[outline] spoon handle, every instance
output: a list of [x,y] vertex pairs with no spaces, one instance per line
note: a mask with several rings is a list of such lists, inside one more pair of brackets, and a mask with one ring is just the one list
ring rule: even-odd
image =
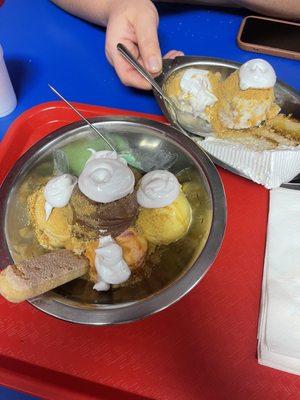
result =
[[146,71],[143,67],[134,57],[131,53],[123,44],[119,43],[118,42],[117,47],[117,48],[124,58],[142,75],[160,95],[164,98],[165,96],[161,88],[160,87],[151,75],[151,74]]

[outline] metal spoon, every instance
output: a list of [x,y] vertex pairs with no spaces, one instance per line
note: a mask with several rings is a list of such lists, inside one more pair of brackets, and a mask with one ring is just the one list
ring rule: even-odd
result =
[[117,48],[121,54],[132,66],[134,68],[144,77],[159,94],[167,104],[168,104],[174,120],[174,123],[177,129],[186,136],[189,137],[188,133],[184,130],[178,120],[177,112],[177,108],[173,101],[167,96],[165,94],[162,89],[151,75],[151,74],[147,72],[144,68],[135,58],[132,54],[122,43],[118,43]]
[[114,151],[117,152],[113,146],[98,129],[85,118],[78,109],[77,109],[59,93],[54,87],[49,84],[48,85],[53,92],[71,108],[80,118],[84,120],[93,131],[94,132],[103,139],[106,144]]

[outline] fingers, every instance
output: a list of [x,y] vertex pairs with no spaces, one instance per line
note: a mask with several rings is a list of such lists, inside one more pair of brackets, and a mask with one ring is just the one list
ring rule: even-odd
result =
[[149,90],[150,86],[146,80],[136,71],[131,66],[122,56],[118,50],[116,45],[120,42],[123,43],[138,61],[143,64],[139,51],[135,43],[135,36],[126,20],[121,18],[119,19],[110,21],[107,27],[105,49],[106,55],[109,61],[114,67],[122,83],[127,86],[130,86],[141,89]]
[[182,51],[174,50],[170,50],[170,51],[166,53],[163,57],[165,59],[174,59],[175,57],[184,56],[184,53]]
[[[114,67],[120,79],[124,85],[142,89],[147,90],[151,88],[150,84],[124,59],[117,49],[117,43],[120,41],[124,44],[139,62],[143,65],[143,61],[140,56],[137,46],[130,40],[123,38],[120,40],[118,36],[115,32],[108,32],[107,35],[106,51],[106,55],[109,61]],[[113,38],[113,40],[109,39]]]
[[[136,88],[147,90],[151,89],[151,85],[125,60],[123,58],[120,54],[117,54],[114,59],[114,64],[113,64],[120,79],[124,85],[129,86]],[[138,60],[143,66],[143,62],[140,56],[135,56]],[[139,52],[135,46],[135,52],[130,50],[133,54]]]
[[[108,21],[106,37],[106,54],[109,61],[114,66],[119,77],[125,85],[143,89],[151,89],[150,85],[122,56],[119,52],[116,47],[119,42],[124,44],[138,61],[150,72],[154,75],[161,71],[162,65],[162,59],[157,35],[158,15],[155,6],[149,1],[144,1],[144,4],[130,2],[131,7],[121,9],[117,8],[111,16]],[[120,7],[123,5],[121,1]]]
[[154,74],[160,72],[162,68],[162,58],[158,38],[157,29],[158,21],[158,17],[157,13],[155,9],[152,11],[144,14],[143,18],[139,18],[135,23],[135,29],[137,42],[140,54],[144,64],[146,68],[149,72]]

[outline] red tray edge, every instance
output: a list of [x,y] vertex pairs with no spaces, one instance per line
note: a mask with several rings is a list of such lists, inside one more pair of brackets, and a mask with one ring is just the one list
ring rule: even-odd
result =
[[[11,124],[8,129],[3,136],[1,141],[1,145],[5,143],[8,139],[8,135],[13,131],[16,131],[26,118],[32,118],[42,111],[42,112],[56,108],[59,106],[60,108],[69,109],[69,108],[64,102],[60,101],[49,101],[34,106],[28,109],[18,116]],[[91,105],[84,103],[75,102],[71,102],[75,107],[82,111],[87,113],[94,112],[98,109],[103,113],[111,113],[115,115],[119,112],[121,115],[128,114],[134,116],[138,116],[150,119],[154,119],[167,122],[163,115],[147,113],[129,110],[126,109],[112,108],[104,106]],[[74,120],[78,118],[75,113]]]
[[94,400],[113,400],[117,399],[128,400],[153,400],[142,396],[122,390],[114,388],[110,386],[98,384],[84,379],[41,367],[9,357],[4,356],[0,356],[0,375],[1,385],[11,389],[31,395],[46,400],[60,399],[69,400],[75,400],[87,399]]

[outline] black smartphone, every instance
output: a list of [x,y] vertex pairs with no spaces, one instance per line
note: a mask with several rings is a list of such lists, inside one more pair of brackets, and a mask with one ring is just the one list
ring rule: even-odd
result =
[[298,23],[264,17],[253,16],[249,16],[244,18],[240,27],[237,39],[238,44],[242,49],[250,51],[263,53],[295,59],[300,59],[300,24]]

